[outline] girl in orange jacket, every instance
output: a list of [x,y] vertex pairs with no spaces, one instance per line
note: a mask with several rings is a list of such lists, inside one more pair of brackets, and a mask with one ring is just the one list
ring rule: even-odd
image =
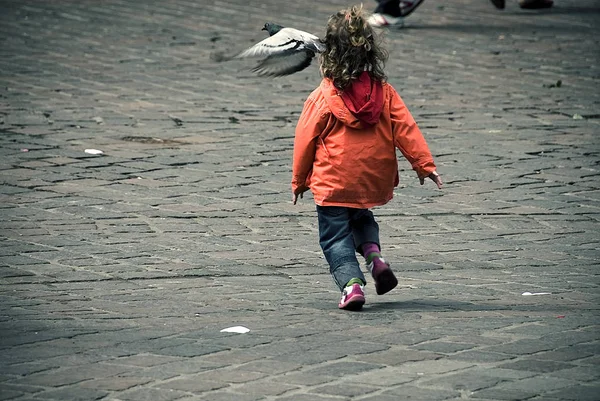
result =
[[383,68],[388,53],[380,47],[361,7],[354,6],[330,17],[323,41],[326,49],[321,56],[321,72],[324,77],[319,87],[313,91],[306,101],[296,128],[294,145],[292,190],[294,203],[309,189],[313,193],[318,215],[320,244],[335,282],[342,292],[339,309],[360,310],[365,302],[364,289],[366,282],[356,256],[357,251],[365,258],[378,294],[383,294],[394,288],[398,282],[388,263],[381,256],[378,225],[369,209],[389,202],[399,181],[396,148],[400,150],[416,172],[422,185],[428,176],[441,188],[442,183],[425,139],[399,95],[387,81]]

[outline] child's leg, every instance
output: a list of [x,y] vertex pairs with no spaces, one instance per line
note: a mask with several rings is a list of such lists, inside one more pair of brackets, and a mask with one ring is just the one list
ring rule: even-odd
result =
[[400,8],[400,0],[377,0],[378,5],[373,13],[380,13],[392,16],[393,17],[399,17],[403,14]]
[[388,264],[381,255],[379,236],[379,227],[371,211],[367,209],[353,209],[351,220],[351,224],[355,247],[358,252],[364,257],[367,263],[367,267],[374,279],[377,294],[381,295],[386,293],[395,288],[398,282]]
[[342,291],[352,279],[359,279],[364,286],[366,281],[356,257],[355,248],[352,232],[350,225],[350,213],[348,208],[342,207],[327,207],[317,206],[320,240],[320,244],[326,259],[330,267],[330,272],[336,284]]
[[355,248],[360,254],[366,257],[363,246],[370,243],[375,245],[379,249],[380,240],[379,239],[379,227],[372,213],[369,209],[350,209],[352,214],[350,224],[353,236]]

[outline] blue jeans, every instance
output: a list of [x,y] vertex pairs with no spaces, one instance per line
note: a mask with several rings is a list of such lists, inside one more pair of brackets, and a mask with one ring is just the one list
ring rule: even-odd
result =
[[370,209],[361,209],[333,206],[317,206],[318,219],[319,227],[320,245],[330,268],[330,272],[337,286],[342,290],[351,278],[358,278],[366,282],[355,253],[361,253],[362,244],[369,242],[380,244],[379,237],[379,227]]

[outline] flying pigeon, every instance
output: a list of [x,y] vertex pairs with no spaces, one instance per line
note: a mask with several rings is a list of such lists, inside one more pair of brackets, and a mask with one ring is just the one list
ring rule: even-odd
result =
[[316,53],[320,53],[325,50],[325,46],[318,37],[307,32],[292,28],[288,28],[274,23],[267,22],[262,29],[267,31],[270,36],[238,54],[235,58],[259,57],[263,58],[253,70],[253,71],[262,76],[282,76],[289,75],[302,70],[309,66]]

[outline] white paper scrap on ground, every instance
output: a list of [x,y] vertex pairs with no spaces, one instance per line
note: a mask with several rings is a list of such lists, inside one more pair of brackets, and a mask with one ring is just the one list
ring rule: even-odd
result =
[[232,327],[226,328],[221,330],[220,332],[236,333],[240,333],[241,334],[246,333],[250,331],[251,330],[243,326],[234,326]]
[[103,154],[103,151],[96,149],[85,149],[84,152],[88,154],[98,155]]
[[541,295],[551,295],[551,293],[547,292],[541,292],[533,293],[529,292],[525,292],[521,294],[524,296],[528,296]]

